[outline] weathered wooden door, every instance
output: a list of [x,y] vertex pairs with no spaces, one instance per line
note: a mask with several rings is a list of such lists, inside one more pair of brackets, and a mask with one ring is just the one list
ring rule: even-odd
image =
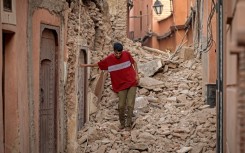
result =
[[[78,73],[78,105],[78,130],[79,130],[84,126],[86,119],[86,87],[86,78],[87,80],[86,73],[86,69],[84,68],[79,68]],[[80,53],[79,58],[79,66],[82,63],[86,63],[86,55],[84,50],[83,49]]]
[[55,37],[52,31],[51,30],[47,30],[45,29],[42,34],[41,43],[40,64],[40,119],[39,123],[40,133],[40,141],[39,145],[40,149],[39,148],[40,153],[52,153],[56,152],[56,103],[55,76]]

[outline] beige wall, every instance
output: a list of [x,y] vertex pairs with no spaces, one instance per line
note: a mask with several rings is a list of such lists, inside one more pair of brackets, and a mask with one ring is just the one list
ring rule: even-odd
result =
[[226,93],[224,98],[225,100],[225,106],[226,106],[224,111],[225,116],[224,139],[224,149],[227,153],[231,153],[235,152],[237,153],[237,137],[236,126],[233,126],[237,124],[237,100],[238,95],[237,80],[237,61],[238,63],[236,55],[232,55],[229,53],[229,49],[230,33],[230,26],[225,29],[227,30],[226,37],[226,50],[225,59],[226,63],[225,70],[225,79],[226,84],[225,89],[225,93]]

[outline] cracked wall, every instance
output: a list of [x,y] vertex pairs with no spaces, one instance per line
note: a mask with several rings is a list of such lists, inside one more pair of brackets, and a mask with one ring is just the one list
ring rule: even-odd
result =
[[[79,68],[78,64],[79,50],[82,48],[86,48],[87,53],[88,57],[88,63],[92,63],[97,62],[108,54],[112,51],[112,46],[113,42],[117,41],[126,42],[126,11],[122,9],[126,6],[126,1],[120,2],[119,0],[116,4],[114,1],[85,1],[79,4],[79,2],[72,3],[69,11],[67,25],[67,79],[65,89],[66,93],[65,94],[66,100],[65,100],[67,111],[67,152],[75,152],[78,146],[77,141],[77,130],[78,121],[77,123],[78,106],[77,83],[78,77],[77,73]],[[96,88],[92,86],[96,86],[100,71],[97,69],[89,69],[88,75],[89,80],[95,80],[89,82],[89,87],[88,91],[93,92]],[[110,8],[115,5],[118,7]],[[88,112],[87,114],[87,120],[89,117]]]

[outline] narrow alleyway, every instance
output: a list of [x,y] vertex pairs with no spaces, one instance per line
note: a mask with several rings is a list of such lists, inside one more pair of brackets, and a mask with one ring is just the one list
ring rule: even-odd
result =
[[147,67],[146,63],[155,61],[160,59],[161,63],[159,70],[152,76],[146,78],[141,72],[141,77],[140,84],[138,88],[134,114],[134,119],[133,128],[131,132],[118,130],[119,124],[117,106],[117,97],[110,88],[110,81],[107,79],[101,102],[98,105],[99,110],[90,116],[90,122],[86,124],[84,128],[79,133],[78,140],[79,144],[78,153],[90,153],[94,152],[101,153],[169,153],[183,153],[187,152],[192,153],[211,153],[215,152],[216,144],[216,109],[208,106],[202,96],[202,69],[200,59],[191,59],[184,62],[176,58],[170,61],[167,58],[160,55],[154,55],[146,53],[135,53],[133,49],[132,53],[139,63],[144,63],[143,67]]

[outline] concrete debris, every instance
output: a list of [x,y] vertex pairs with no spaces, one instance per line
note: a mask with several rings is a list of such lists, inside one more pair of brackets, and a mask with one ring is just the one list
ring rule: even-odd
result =
[[135,101],[135,107],[133,108],[138,109],[143,108],[147,106],[149,103],[147,99],[148,98],[142,97],[137,97]]
[[160,59],[155,60],[151,61],[150,61],[146,63],[140,64],[138,64],[138,68],[139,72],[143,73],[144,76],[147,77],[154,75],[162,66],[162,63]]
[[[106,1],[100,1],[104,4],[102,5],[93,1],[87,1],[88,5],[82,5],[81,11],[82,15],[74,10],[68,16],[69,20],[67,29],[68,35],[66,45],[68,50],[67,61],[67,72],[66,91],[67,102],[66,106],[68,124],[67,131],[71,131],[67,134],[67,138],[77,139],[79,146],[76,153],[89,153],[93,152],[102,153],[158,153],[187,152],[200,153],[215,152],[216,148],[216,108],[211,108],[206,104],[202,94],[202,70],[201,61],[193,58],[191,49],[185,48],[183,55],[176,56],[170,60],[171,53],[161,51],[147,47],[142,47],[140,43],[135,43],[126,38],[126,20],[127,10],[123,11],[116,7],[109,11],[111,15],[103,15],[109,13],[103,8],[108,7]],[[88,54],[88,63],[95,63],[102,59],[113,50],[111,44],[115,41],[119,41],[123,43],[125,51],[128,50],[139,64],[140,76],[140,82],[138,86],[137,95],[133,120],[133,127],[131,131],[119,130],[118,109],[118,99],[116,94],[112,91],[109,77],[104,74],[102,78],[100,69],[94,68],[88,69],[89,91],[87,96],[89,109],[89,120],[77,134],[77,120],[76,116],[78,108],[76,106],[78,97],[75,92],[77,63],[77,51],[84,47]],[[110,3],[117,3],[113,6],[126,6],[126,1],[113,1]],[[104,88],[103,92],[94,90],[99,87]],[[77,27],[79,17],[81,20],[81,27]],[[105,83],[98,84],[100,79],[102,83],[105,76]],[[78,35],[82,37],[77,39]]]
[[194,48],[192,47],[182,47],[179,53],[180,54],[179,57],[184,60],[184,61],[189,60],[194,58]]
[[181,149],[176,152],[178,153],[186,153],[192,149],[192,147],[185,147],[181,148]]
[[96,95],[91,92],[89,92],[88,95],[88,101],[87,99],[89,106],[89,113],[92,114],[96,112],[97,110],[97,104],[98,98],[95,96]]
[[145,78],[140,78],[139,85],[141,87],[148,89],[153,89],[161,87],[165,87],[164,82],[158,80],[153,78],[147,77],[143,77]]
[[[147,77],[141,76],[138,88],[133,119],[133,127],[131,131],[120,131],[118,127],[119,126],[118,115],[118,99],[112,91],[109,78],[107,78],[101,101],[98,105],[98,110],[90,116],[90,122],[84,127],[90,130],[80,131],[78,138],[81,152],[85,150],[86,153],[93,152],[100,152],[119,153],[123,152],[134,153],[168,153],[172,152],[183,153],[194,153],[215,152],[216,145],[216,109],[208,106],[202,96],[202,91],[201,62],[196,60],[191,59],[186,61],[175,61],[159,60],[164,61],[164,65],[170,66],[167,72],[157,70],[152,77]],[[150,61],[154,62],[159,61],[155,56],[151,56],[152,58],[145,58],[140,54],[132,53],[135,59],[145,64]],[[189,69],[188,67],[196,66],[196,69]],[[190,63],[191,65],[185,66]]]

